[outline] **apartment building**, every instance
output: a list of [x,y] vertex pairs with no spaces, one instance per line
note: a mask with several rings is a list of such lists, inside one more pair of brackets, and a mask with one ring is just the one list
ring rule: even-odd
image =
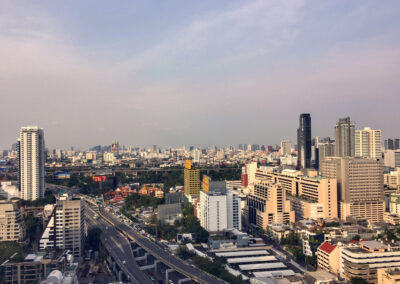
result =
[[40,250],[51,248],[67,249],[71,251],[74,256],[81,256],[83,252],[85,239],[84,230],[85,217],[83,200],[79,198],[65,198],[64,196],[63,200],[58,200],[55,209],[51,218],[44,231],[40,240]]
[[317,259],[317,265],[319,269],[322,269],[335,274],[339,274],[340,272],[340,261],[339,263],[340,248],[337,246],[326,241],[326,242],[322,243],[320,247],[318,249],[316,253]]
[[308,176],[304,176],[301,171],[289,170],[277,171],[272,168],[264,167],[256,171],[256,179],[260,180],[264,180],[275,183],[279,183],[286,192],[288,198],[291,202],[292,209],[295,211],[296,220],[309,219],[333,219],[338,218],[337,199],[337,182],[335,178],[323,178],[317,175],[317,171],[308,171]]
[[377,284],[400,284],[400,266],[393,268],[379,268],[377,271]]
[[338,190],[338,211],[340,219],[345,220],[349,217],[360,219],[366,219],[375,222],[379,222],[383,220],[384,205],[383,184],[383,165],[381,161],[375,159],[356,157],[329,157],[321,163],[321,175],[326,178],[336,178]]
[[22,242],[25,238],[26,233],[25,228],[21,214],[20,210],[17,205],[17,201],[10,201],[12,202],[4,201],[0,201],[0,242],[9,241],[13,241]]
[[382,143],[381,130],[373,130],[369,127],[366,127],[362,130],[356,130],[355,135],[355,156],[361,157],[365,157],[377,159],[382,159]]
[[390,173],[386,174],[384,174],[384,185],[391,189],[400,189],[400,169],[396,169],[396,171],[391,171]]

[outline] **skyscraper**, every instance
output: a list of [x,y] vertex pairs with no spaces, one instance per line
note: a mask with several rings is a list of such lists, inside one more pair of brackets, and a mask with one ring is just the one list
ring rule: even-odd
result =
[[283,156],[292,154],[291,153],[291,142],[288,140],[285,140],[281,141],[281,155]]
[[198,195],[200,191],[200,171],[192,166],[191,160],[185,160],[184,179],[184,192],[187,197],[191,196],[192,195]]
[[365,157],[378,159],[382,158],[382,154],[381,147],[382,147],[381,140],[381,130],[373,130],[366,126],[363,130],[356,130],[355,135],[355,156],[361,157]]
[[341,118],[335,127],[335,152],[337,157],[355,156],[355,125],[350,120],[350,116],[345,118]]
[[334,141],[331,140],[330,137],[325,137],[327,138],[320,139],[317,146],[318,148],[319,160],[320,164],[326,157],[335,156],[334,153],[334,145],[335,147]]
[[311,168],[311,117],[309,113],[304,113],[300,115],[299,123],[299,127],[297,131],[297,137],[298,157],[298,169]]
[[345,220],[349,217],[365,219],[375,222],[379,222],[383,220],[384,205],[383,182],[383,165],[381,161],[369,158],[351,157],[327,157],[321,164],[321,176],[328,178],[336,178],[338,189],[338,200],[339,204],[338,208],[340,219]]
[[22,127],[20,132],[18,157],[19,155],[19,173],[20,197],[25,200],[34,200],[44,197],[44,169],[45,159],[44,136],[43,129],[40,129],[36,126],[30,126],[26,127]]

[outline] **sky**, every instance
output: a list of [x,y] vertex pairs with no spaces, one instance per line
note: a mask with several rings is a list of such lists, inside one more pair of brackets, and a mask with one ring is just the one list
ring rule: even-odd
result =
[[339,117],[350,116],[358,129],[368,126],[383,130],[383,137],[400,137],[400,1],[318,1],[289,0],[271,1],[202,0],[198,1],[136,1],[104,0],[38,1],[0,0],[0,149],[5,149],[15,142],[21,126],[38,125],[45,130],[46,147],[52,148],[76,148],[85,149],[98,144],[107,145],[117,139],[121,145],[147,146],[155,144],[161,146],[182,146],[236,145],[242,143],[272,145],[289,138],[295,144],[299,113],[312,113],[312,136],[333,136],[333,128]]

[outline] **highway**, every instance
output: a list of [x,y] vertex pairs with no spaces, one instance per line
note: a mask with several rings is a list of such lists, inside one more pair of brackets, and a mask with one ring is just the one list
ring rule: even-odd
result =
[[140,270],[134,258],[130,242],[118,231],[112,226],[107,223],[102,218],[94,219],[95,212],[88,206],[86,206],[86,221],[89,227],[89,228],[96,227],[100,228],[102,231],[101,238],[102,244],[106,247],[120,267],[129,277],[131,282],[135,284],[152,283],[152,282],[142,270]]
[[159,246],[151,240],[143,236],[135,230],[129,226],[123,223],[112,214],[100,207],[99,210],[99,215],[113,225],[126,236],[136,242],[140,246],[166,265],[178,272],[200,283],[207,284],[220,284],[227,283],[222,280],[218,278],[206,273],[198,268],[188,264],[179,258],[176,257],[169,252],[165,250]]

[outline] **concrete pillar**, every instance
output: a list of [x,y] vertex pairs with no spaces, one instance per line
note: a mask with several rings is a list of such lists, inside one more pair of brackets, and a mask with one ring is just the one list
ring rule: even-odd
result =
[[166,269],[165,274],[166,281],[168,284],[169,278],[169,272],[173,272],[175,270],[171,269]]
[[121,269],[118,273],[118,278],[119,282],[123,282],[123,273]]

